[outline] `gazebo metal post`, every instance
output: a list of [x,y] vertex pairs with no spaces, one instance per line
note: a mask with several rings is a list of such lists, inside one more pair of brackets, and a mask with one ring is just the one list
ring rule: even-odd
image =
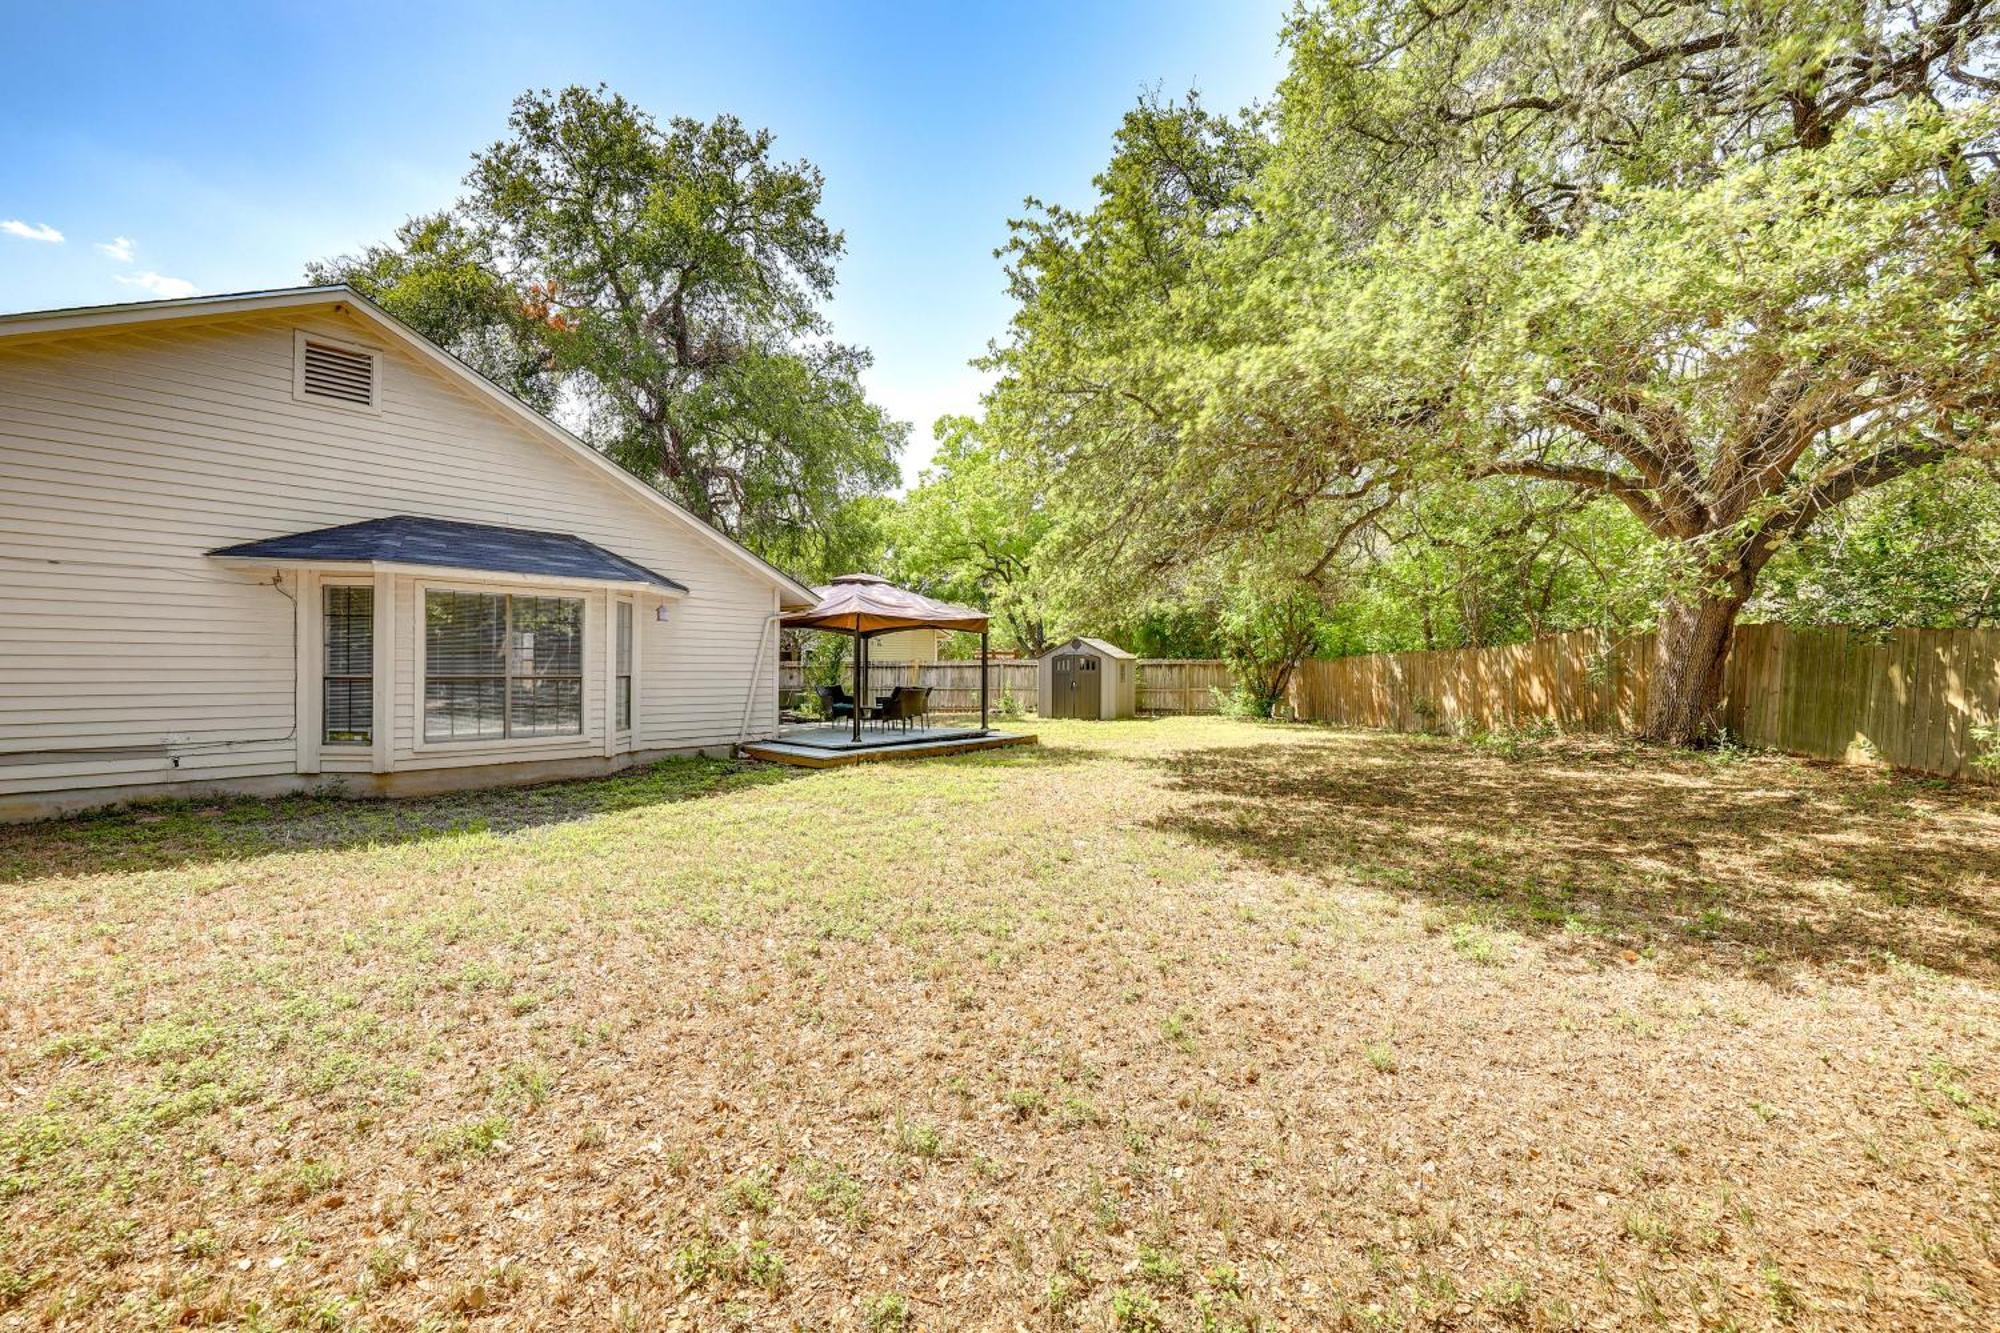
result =
[[980,728],[983,733],[988,727],[988,704],[990,673],[990,662],[988,654],[989,631],[982,629],[980,637],[980,658],[981,666],[980,689]]
[[851,710],[851,740],[858,744],[861,739],[861,724],[863,701],[865,693],[865,671],[866,637],[859,627],[859,619],[857,615],[854,636],[854,698]]

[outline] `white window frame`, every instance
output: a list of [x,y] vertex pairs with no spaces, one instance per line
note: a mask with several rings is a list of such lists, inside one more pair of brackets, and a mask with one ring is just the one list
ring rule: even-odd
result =
[[[292,395],[295,402],[314,407],[374,416],[381,416],[382,383],[385,360],[381,348],[297,328],[294,332],[294,350]],[[370,358],[372,364],[369,404],[361,405],[307,392],[305,385],[305,357],[307,343],[314,343]]]
[[[490,583],[474,581],[417,579],[414,583],[412,618],[414,674],[409,693],[412,709],[413,754],[519,754],[527,756],[565,752],[588,752],[602,747],[609,719],[592,715],[589,681],[602,649],[592,649],[592,621],[604,599],[581,588],[525,583]],[[507,596],[564,598],[583,602],[581,683],[583,728],[579,733],[557,736],[463,740],[430,740],[425,737],[424,714],[427,673],[426,597],[433,591]]]
[[[379,630],[382,622],[379,591],[376,579],[334,576],[318,579],[314,595],[319,622],[316,645],[315,692],[318,704],[314,727],[316,747],[342,754],[366,753],[372,755],[385,721],[380,711],[382,655]],[[371,653],[369,674],[371,701],[370,739],[363,741],[335,741],[327,737],[325,706],[325,686],[330,674],[326,670],[327,643],[325,635],[327,593],[334,588],[367,588],[371,593]]]
[[[635,598],[614,595],[609,600],[607,651],[607,675],[608,691],[606,704],[608,724],[622,743],[627,743],[638,727],[640,697],[639,675],[641,632],[641,623]],[[618,626],[621,609],[630,626],[630,669],[621,675],[629,681],[629,716],[622,727],[617,722],[618,688],[621,674],[617,668]]]

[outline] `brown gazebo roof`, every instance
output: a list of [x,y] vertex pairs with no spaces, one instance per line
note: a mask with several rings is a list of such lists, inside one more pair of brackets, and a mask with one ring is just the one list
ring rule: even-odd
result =
[[936,600],[897,586],[871,574],[852,574],[836,577],[830,585],[815,589],[821,600],[812,609],[787,615],[780,622],[784,628],[815,629],[856,634],[867,634],[902,629],[931,628],[977,632],[985,631],[991,618],[982,611]]

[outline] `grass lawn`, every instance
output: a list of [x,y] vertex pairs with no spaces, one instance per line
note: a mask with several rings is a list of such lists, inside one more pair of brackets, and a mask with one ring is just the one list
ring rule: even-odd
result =
[[607,781],[407,803],[228,802],[0,830],[0,1326],[825,1328],[1993,1328],[2000,1316],[2000,794],[1768,758],[1662,757],[1607,743],[1487,744],[1189,719],[1042,725],[1039,749],[807,773],[690,760]]

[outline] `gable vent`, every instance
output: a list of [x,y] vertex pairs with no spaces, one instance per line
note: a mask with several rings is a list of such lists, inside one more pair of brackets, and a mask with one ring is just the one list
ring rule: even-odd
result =
[[304,342],[301,351],[300,389],[306,395],[364,407],[373,407],[375,399],[376,358],[371,354],[309,340]]

